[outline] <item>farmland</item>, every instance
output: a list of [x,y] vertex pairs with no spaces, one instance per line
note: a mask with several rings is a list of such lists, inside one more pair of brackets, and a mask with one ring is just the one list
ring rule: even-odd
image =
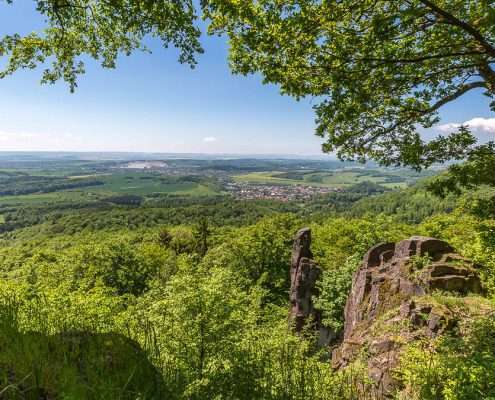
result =
[[99,158],[81,154],[49,159],[34,154],[14,161],[6,156],[0,157],[0,206],[38,205],[55,203],[86,204],[105,202],[130,205],[170,197],[192,198],[233,195],[238,199],[309,200],[313,197],[333,191],[343,191],[359,184],[376,184],[383,190],[397,190],[408,186],[426,175],[403,169],[384,169],[373,165],[359,166],[335,161],[276,159],[166,159],[158,160],[154,158],[149,161],[125,157],[108,159],[101,154]]
[[404,188],[419,177],[409,171],[399,170],[365,169],[359,169],[340,169],[329,171],[308,171],[302,170],[288,171],[272,171],[254,172],[233,176],[234,181],[248,183],[280,185],[299,185],[340,189],[344,189],[356,184],[364,182],[370,182],[379,184],[390,189],[397,189]]

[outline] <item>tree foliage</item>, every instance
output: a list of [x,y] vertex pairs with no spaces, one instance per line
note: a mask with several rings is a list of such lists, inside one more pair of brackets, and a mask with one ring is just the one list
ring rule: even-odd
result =
[[[144,39],[149,36],[159,39],[165,47],[172,45],[180,50],[179,61],[195,66],[194,54],[202,51],[199,41],[199,29],[195,26],[196,14],[192,0],[160,0],[156,1],[138,0],[117,0],[113,1],[97,0],[34,0],[35,9],[45,18],[46,26],[42,31],[21,35],[17,33],[6,35],[0,39],[0,56],[7,57],[8,61],[0,76],[2,78],[24,68],[32,69],[40,66],[44,67],[42,82],[53,83],[58,80],[65,80],[73,91],[77,85],[77,76],[85,72],[83,58],[88,56],[100,62],[104,68],[114,68],[119,54],[129,55],[137,49],[146,50]],[[17,2],[14,0],[3,0],[10,4]]]
[[[195,54],[202,51],[199,40],[200,32],[195,21],[200,13],[209,23],[209,33],[226,33],[230,42],[230,60],[233,71],[240,74],[261,73],[266,83],[280,84],[281,92],[298,98],[310,96],[316,99],[317,134],[326,139],[322,150],[337,153],[341,159],[375,159],[385,165],[408,165],[420,169],[437,162],[468,159],[472,165],[482,164],[484,169],[491,168],[495,152],[492,144],[479,146],[466,126],[428,141],[418,133],[418,127],[430,128],[439,121],[438,112],[441,107],[474,90],[480,90],[492,100],[495,95],[495,13],[492,1],[426,0],[345,0],[337,2],[328,0],[202,0],[199,5],[191,0],[124,0],[114,1],[94,0],[34,0],[36,9],[46,20],[46,29],[22,36],[16,33],[0,38],[0,55],[8,59],[0,78],[23,68],[44,67],[42,82],[54,82],[63,78],[74,90],[78,75],[84,72],[83,59],[87,56],[100,61],[103,67],[114,68],[119,54],[129,54],[138,49],[144,49],[147,36],[157,37],[165,46],[172,45],[180,50],[179,61],[195,65]],[[450,180],[439,182],[437,192],[471,184],[494,183],[474,168],[468,167],[463,170],[453,168]],[[495,100],[489,106],[495,111]]]
[[354,255],[349,257],[340,268],[324,271],[322,278],[318,283],[319,294],[315,300],[315,307],[322,311],[322,321],[325,326],[330,328],[335,332],[342,332],[344,325],[344,309],[352,283],[352,276],[358,268],[362,258],[358,255]]
[[313,96],[320,100],[316,108],[319,135],[326,138],[325,151],[336,151],[341,158],[363,160],[370,157],[387,164],[408,164],[419,168],[435,162],[463,158],[476,139],[464,129],[428,142],[422,139],[416,127],[431,128],[438,120],[437,111],[444,105],[475,89],[481,89],[492,99],[495,94],[495,71],[491,68],[495,57],[495,12],[492,1],[423,0],[403,1],[388,0],[338,1],[293,0],[281,1],[268,0],[254,1],[215,0],[208,2],[207,14],[212,20],[211,31],[228,33],[231,46],[231,64],[235,72],[243,74],[262,72],[266,82],[280,84],[282,92],[296,97]]
[[471,190],[482,185],[495,186],[495,177],[493,173],[495,169],[495,142],[489,142],[489,143],[481,145],[469,152],[465,162],[461,164],[456,164],[449,167],[448,173],[432,181],[428,187],[434,193],[440,196],[444,197],[449,193],[461,194],[463,189]]
[[[10,239],[3,241],[0,250],[0,342],[7,350],[0,353],[0,392],[16,395],[21,390],[29,398],[47,392],[59,397],[76,397],[80,390],[95,391],[95,398],[113,397],[108,392],[120,387],[119,398],[216,399],[336,399],[366,399],[372,397],[361,370],[353,367],[341,373],[334,372],[328,362],[328,349],[315,353],[312,340],[292,334],[287,322],[290,257],[293,236],[304,221],[289,214],[267,216],[253,224],[239,227],[211,225],[205,257],[199,257],[194,225],[161,225],[130,231],[126,228],[69,234],[62,232],[38,240]],[[337,330],[342,328],[344,306],[351,282],[351,275],[370,246],[383,241],[397,241],[416,232],[445,239],[463,255],[482,265],[481,276],[490,299],[473,298],[472,308],[491,311],[495,292],[494,221],[460,213],[429,217],[419,225],[398,224],[392,216],[377,216],[380,208],[367,204],[372,215],[364,218],[334,217],[323,220],[303,220],[312,227],[314,256],[324,272],[317,303],[327,325]],[[493,331],[493,320],[479,321],[477,317],[467,320],[469,327],[486,326],[482,331],[474,330],[436,349],[432,359],[440,368],[428,369],[430,358],[411,350],[398,373],[414,393],[452,393],[451,397],[437,395],[438,399],[477,398],[467,396],[479,390],[492,395],[493,386],[488,379],[493,373],[492,341],[485,336]],[[120,360],[154,365],[166,394],[146,397],[147,391],[153,389],[152,374],[137,371],[133,376],[128,363],[121,368],[114,365]],[[387,209],[394,207],[395,201],[385,194],[383,199],[371,197]],[[111,357],[114,339],[126,345],[114,347],[119,356]],[[112,363],[111,373],[104,373],[106,365],[98,360]],[[439,294],[437,301],[457,301]],[[225,202],[209,206],[225,209]],[[10,312],[4,307],[14,305]]]
[[406,387],[402,397],[412,400],[421,399],[469,400],[494,398],[495,392],[495,382],[493,378],[493,371],[495,367],[494,338],[493,331],[495,324],[493,318],[485,317],[472,322],[472,326],[465,330],[462,335],[450,336],[434,340],[430,343],[423,343],[409,348],[401,361],[401,368],[398,372]]

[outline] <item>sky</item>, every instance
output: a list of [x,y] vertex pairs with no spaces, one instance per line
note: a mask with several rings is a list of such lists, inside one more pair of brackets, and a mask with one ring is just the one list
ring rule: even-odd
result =
[[[307,99],[300,101],[281,96],[276,86],[263,84],[260,76],[236,76],[231,74],[227,61],[228,46],[224,37],[205,37],[201,40],[206,53],[198,57],[198,66],[194,70],[177,62],[177,51],[151,43],[153,54],[135,53],[129,57],[120,57],[116,70],[106,70],[91,61],[86,64],[86,74],[79,78],[79,88],[71,94],[66,84],[40,85],[41,70],[21,71],[0,81],[0,151],[104,151],[186,153],[320,155],[322,139],[315,136],[313,100]],[[473,130],[483,139],[495,137],[495,115],[489,111],[487,99],[478,91],[469,94],[443,108],[440,115],[443,120],[434,132],[442,132],[457,124],[468,122]],[[17,32],[24,33],[40,29],[41,21],[30,0],[18,0],[12,7],[3,2],[0,6],[0,35]]]

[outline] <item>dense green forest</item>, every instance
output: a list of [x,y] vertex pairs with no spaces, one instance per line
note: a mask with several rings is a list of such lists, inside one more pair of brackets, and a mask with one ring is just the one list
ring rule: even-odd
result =
[[[440,199],[427,192],[424,181],[397,192],[369,181],[352,186],[346,190],[318,196],[305,203],[262,200],[236,200],[229,196],[154,196],[139,202],[98,201],[86,202],[61,200],[55,203],[23,202],[2,205],[3,231],[0,241],[0,330],[0,392],[3,399],[73,398],[106,399],[363,399],[371,393],[363,364],[334,373],[329,361],[331,349],[316,346],[313,334],[295,335],[287,321],[291,240],[302,225],[312,227],[314,260],[324,269],[319,297],[315,301],[323,312],[325,324],[339,330],[343,325],[343,310],[353,275],[367,249],[379,242],[399,240],[419,234],[448,240],[460,253],[483,266],[482,279],[489,300],[495,295],[495,221],[485,212],[480,214],[479,203],[488,198],[489,190]],[[472,358],[470,352],[482,335],[484,343],[493,344],[493,320],[477,318],[479,329],[463,336],[464,345],[439,341],[425,350],[410,349],[400,366],[402,399],[464,399],[489,398],[495,395],[494,380],[483,381],[495,369],[495,356],[491,350]],[[470,301],[490,310],[490,301],[473,295]],[[444,295],[442,302],[455,305],[456,298]],[[443,366],[426,372],[423,366],[433,363]]]

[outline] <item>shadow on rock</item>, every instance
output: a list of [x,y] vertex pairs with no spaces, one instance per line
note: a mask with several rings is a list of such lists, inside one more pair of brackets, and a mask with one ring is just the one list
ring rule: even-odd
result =
[[0,398],[5,399],[114,399],[156,399],[165,398],[164,385],[161,374],[150,362],[137,343],[121,335],[112,333],[102,334],[83,332],[69,332],[57,335],[47,336],[36,333],[19,333],[13,328],[3,324],[0,334]]

